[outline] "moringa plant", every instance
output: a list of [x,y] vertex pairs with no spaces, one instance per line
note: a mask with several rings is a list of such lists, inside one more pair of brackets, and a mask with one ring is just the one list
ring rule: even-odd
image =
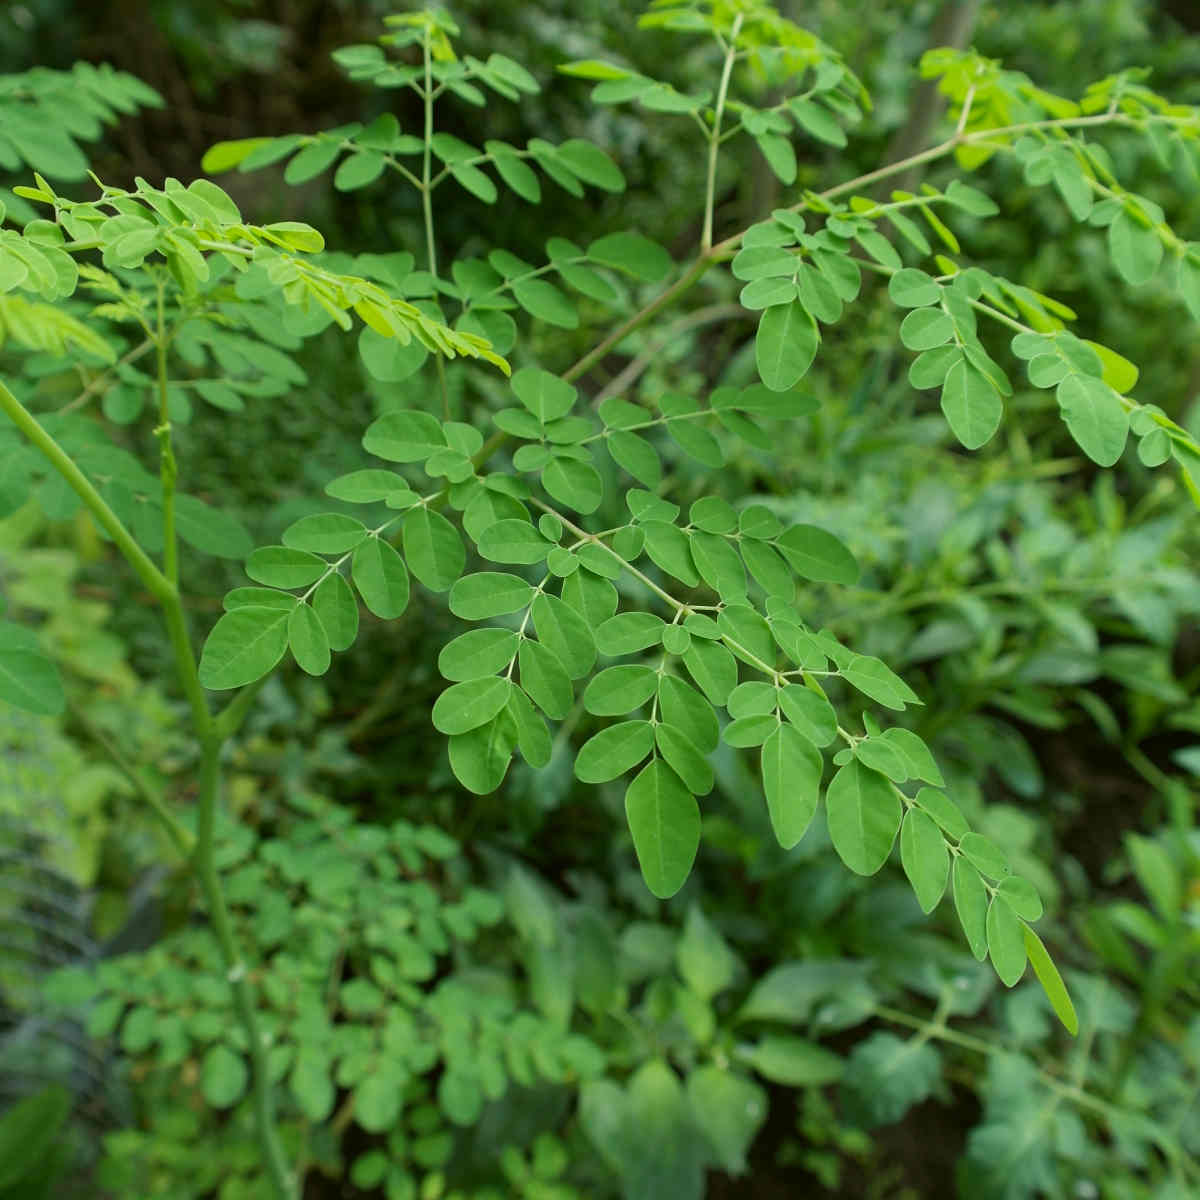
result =
[[[586,140],[469,143],[438,128],[443,103],[485,106],[538,92],[538,80],[507,56],[459,57],[454,20],[440,10],[388,16],[381,38],[334,55],[353,80],[411,97],[421,120],[406,130],[393,113],[328,131],[218,143],[202,160],[208,175],[280,165],[289,185],[332,171],[337,191],[407,185],[418,197],[425,242],[383,254],[327,255],[321,233],[298,221],[252,224],[210,179],[97,187],[89,200],[62,196],[41,173],[14,194],[46,214],[0,232],[0,313],[14,343],[74,357],[85,383],[58,411],[40,411],[34,375],[0,383],[2,492],[17,503],[32,495],[60,518],[80,506],[125,559],[159,609],[200,755],[192,820],[148,786],[140,790],[199,880],[242,1025],[259,1140],[276,1196],[296,1197],[298,1183],[279,1143],[254,964],[235,940],[214,851],[224,750],[285,658],[317,677],[356,642],[362,608],[383,622],[402,619],[417,585],[469,627],[442,646],[437,664],[447,683],[430,712],[458,783],[476,795],[500,789],[515,755],[536,770],[550,762],[555,724],[582,728],[573,773],[585,785],[625,780],[624,810],[646,887],[660,899],[676,894],[693,868],[718,744],[748,752],[778,844],[791,850],[822,812],[836,854],[857,875],[877,874],[895,848],[922,910],[931,913],[949,891],[970,952],[1011,988],[1030,964],[1065,1028],[1078,1027],[1072,1001],[1037,931],[1043,901],[992,840],[970,828],[909,714],[922,700],[891,667],[810,621],[811,585],[853,587],[860,568],[845,544],[821,526],[785,523],[771,506],[700,496],[684,512],[673,487],[679,463],[719,472],[736,446],[770,455],[780,423],[811,420],[820,400],[802,386],[827,330],[868,303],[892,306],[913,389],[938,393],[946,422],[966,451],[984,447],[1003,422],[1014,369],[1054,395],[1069,434],[1095,465],[1114,466],[1133,434],[1144,465],[1171,465],[1200,503],[1200,445],[1161,409],[1133,399],[1138,369],[1119,354],[1070,330],[1074,314],[1054,298],[971,263],[959,239],[1000,210],[985,188],[964,182],[999,157],[1016,160],[1028,186],[1054,188],[1074,220],[1105,229],[1113,267],[1126,285],[1147,283],[1169,253],[1182,301],[1200,319],[1200,248],[1179,238],[1155,203],[1122,187],[1101,138],[1111,130],[1141,133],[1166,164],[1195,163],[1200,113],[1160,98],[1131,70],[1065,99],[971,51],[932,50],[920,64],[948,101],[948,131],[935,146],[819,190],[798,185],[805,149],[843,146],[870,99],[837,51],[759,0],[657,0],[640,24],[708,47],[712,86],[690,93],[607,60],[572,61],[560,71],[592,85],[591,99],[694,124],[701,170],[696,251],[680,263],[645,230],[588,229],[546,242],[544,260],[532,264],[501,247],[446,263],[437,226],[444,204],[544,203],[549,191],[621,193],[624,174],[606,151]],[[354,331],[363,364],[388,398],[362,437],[362,467],[328,481],[329,508],[294,521],[277,544],[255,547],[237,520],[187,492],[174,436],[196,400],[234,414],[304,384],[290,353],[328,326]],[[588,383],[596,366],[673,308],[710,272],[732,275],[741,309],[757,315],[753,380],[645,396],[636,386],[644,355],[603,388]],[[32,629],[0,622],[0,697],[38,714],[61,710],[64,688]],[[749,140],[777,178],[787,202],[743,229],[725,229],[717,205],[728,158]],[[200,649],[179,589],[181,548],[244,562],[248,583],[229,592]],[[120,446],[122,426],[151,422],[159,459],[153,470]],[[955,164],[950,183],[878,196],[892,176]],[[607,316],[607,331],[573,362],[560,348]],[[248,1084],[240,1055],[221,1059],[236,1088],[216,1088],[231,1104]],[[857,720],[855,693],[875,707]]]

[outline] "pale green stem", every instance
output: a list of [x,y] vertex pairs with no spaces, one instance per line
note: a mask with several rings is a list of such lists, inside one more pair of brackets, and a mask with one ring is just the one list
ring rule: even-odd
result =
[[296,1200],[298,1191],[277,1135],[265,1044],[255,1012],[255,997],[247,974],[248,968],[239,951],[233,932],[214,855],[215,824],[219,793],[221,739],[210,738],[202,741],[202,757],[197,812],[197,838],[193,867],[205,896],[211,923],[226,969],[238,1017],[249,1043],[255,1123],[273,1193],[278,1200]]
[[0,382],[0,408],[35,448],[39,450],[88,508],[100,526],[107,532],[148,590],[161,602],[175,590],[169,581],[145,553],[95,488],[67,454],[4,384]]
[[706,255],[712,246],[716,171],[721,136],[721,127],[732,69],[736,56],[736,43],[744,18],[744,13],[738,13],[733,23],[717,95],[714,111],[713,125],[709,138],[704,220],[701,242],[701,253]]
[[172,444],[168,394],[167,339],[164,315],[164,287],[161,275],[157,281],[157,317],[155,339],[157,366],[157,384],[159,400],[159,424],[154,431],[160,442],[160,478],[162,490],[162,503],[164,548],[163,553],[164,573],[173,589],[178,589],[178,547],[175,524],[175,492],[178,471]]

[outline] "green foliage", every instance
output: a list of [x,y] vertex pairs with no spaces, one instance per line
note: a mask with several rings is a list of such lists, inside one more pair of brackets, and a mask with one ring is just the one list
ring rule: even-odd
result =
[[[1178,297],[1196,315],[1200,257],[1098,139],[1110,131],[1144,138],[1166,162],[1195,164],[1198,119],[1125,72],[1069,100],[973,51],[930,50],[920,68],[948,100],[952,133],[930,151],[822,190],[807,155],[847,147],[871,100],[840,54],[765,4],[665,0],[641,18],[650,36],[702,38],[710,80],[680,85],[593,57],[562,66],[600,105],[674,116],[701,140],[700,251],[685,265],[641,230],[587,229],[577,241],[551,235],[534,263],[489,242],[504,226],[480,224],[469,256],[446,265],[437,232],[443,207],[625,193],[623,168],[587,139],[467,142],[439,128],[449,98],[478,110],[539,95],[540,82],[511,56],[460,54],[461,29],[441,10],[389,16],[383,36],[334,55],[348,77],[420,110],[419,135],[389,111],[324,132],[220,142],[202,160],[206,172],[277,170],[295,187],[331,171],[334,191],[385,199],[379,180],[413,189],[424,228],[424,253],[329,253],[322,233],[300,220],[247,223],[232,195],[207,179],[108,187],[86,202],[59,195],[43,175],[74,176],[75,124],[32,156],[35,183],[13,193],[45,214],[0,231],[0,315],[26,376],[0,392],[0,502],[102,531],[159,607],[195,740],[196,820],[185,822],[117,748],[116,762],[194,867],[212,926],[183,926],[142,957],[59,974],[50,994],[147,1071],[148,1128],[110,1137],[103,1186],[168,1195],[296,1195],[293,1163],[396,1196],[703,1195],[706,1170],[744,1171],[773,1086],[839,1090],[846,1120],[869,1129],[943,1094],[951,1050],[988,1054],[983,1114],[961,1165],[964,1193],[1020,1197],[1054,1190],[1105,1164],[1110,1140],[1166,1188],[1195,1176],[1193,1130],[1139,1126],[1137,1086],[1168,1026],[1179,1039],[1190,966],[1191,801],[1176,800],[1173,840],[1129,836],[1128,861],[1154,908],[1096,907],[1085,926],[1098,955],[1135,985],[1150,954],[1139,1010],[1095,975],[1060,973],[1033,926],[1077,878],[1041,853],[1030,817],[981,800],[988,771],[1019,797],[1040,798],[1045,781],[1018,725],[1054,731],[1087,719],[1159,790],[1182,789],[1138,745],[1168,719],[1199,728],[1169,654],[1177,624],[1195,609],[1187,519],[1168,480],[1130,513],[1104,475],[1065,521],[1035,479],[1088,463],[1122,470],[1131,432],[1146,471],[1168,464],[1198,505],[1200,448],[1186,420],[1133,397],[1140,369],[1114,350],[1069,331],[1073,308],[967,253],[1021,188],[1053,188],[1072,222],[1099,235],[1123,284],[1150,285],[1168,256]],[[446,739],[445,787],[480,797],[539,791],[540,821],[580,785],[627,830],[645,889],[574,871],[570,906],[507,855],[483,889],[455,841],[429,826],[364,824],[289,787],[287,812],[219,825],[223,752],[282,663],[336,681],[385,623],[445,610],[433,656],[446,685],[434,699],[417,669],[414,708]],[[194,397],[230,423],[307,385],[305,342],[358,321],[357,352],[377,406],[344,470],[267,534],[217,490],[182,493]],[[700,283],[757,329],[727,361],[671,359],[644,327]],[[42,636],[0,621],[0,698],[42,718],[61,714],[68,694]],[[760,157],[789,198],[718,241],[718,180],[734,145]],[[695,897],[743,875],[773,898],[745,935],[785,949],[760,977]],[[179,546],[245,566],[195,657],[180,583]],[[1065,1028],[1084,1035],[1070,1087],[1023,1049],[1049,1037],[1045,1003]],[[937,163],[980,175],[877,198],[861,191],[912,166]],[[1012,1035],[1006,1051],[946,1024],[981,1012],[995,976],[1012,992],[993,1007]],[[949,894],[969,955],[915,928]],[[844,1057],[819,1039],[871,1019],[913,1028],[910,1040],[876,1029]],[[544,1118],[476,1142],[516,1093]],[[874,322],[880,371],[841,351],[857,321]],[[625,350],[638,357],[603,387],[583,381]],[[74,365],[85,382],[56,412],[46,401]],[[1097,1094],[1083,1089],[1092,1042],[1102,1043]],[[1180,1097],[1195,1080],[1190,1049],[1170,1079]],[[148,97],[105,75],[107,104]],[[895,1005],[907,992],[936,1006],[928,1020]],[[896,847],[909,891],[879,876]],[[44,107],[55,80],[31,74],[25,85]],[[908,383],[886,379],[896,341]],[[1112,710],[1114,689],[1135,714],[1127,729]],[[934,391],[945,419],[915,414]],[[1042,991],[1018,988],[1028,962]]]

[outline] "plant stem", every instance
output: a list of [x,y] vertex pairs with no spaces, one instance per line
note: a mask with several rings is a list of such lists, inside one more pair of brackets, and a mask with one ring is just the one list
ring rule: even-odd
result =
[[423,93],[424,111],[424,142],[421,189],[427,252],[427,267],[432,277],[437,278],[437,264],[432,211],[431,162],[431,141],[433,133],[433,100],[430,32],[426,29],[423,46],[425,85]]
[[[204,894],[212,926],[226,964],[237,1013],[249,1045],[257,1133],[276,1200],[296,1200],[297,1192],[277,1137],[265,1051],[254,1010],[254,997],[234,938],[215,861],[213,845],[220,776],[219,757],[226,731],[237,727],[256,691],[247,687],[223,714],[220,727],[213,719],[198,673],[178,586],[155,566],[73,461],[4,384],[0,382],[0,408],[50,462],[108,532],[128,562],[160,604],[179,679],[189,703],[194,729],[201,746],[197,833],[189,862]],[[153,802],[150,806],[174,833],[174,815]],[[173,481],[173,454],[170,468],[164,468],[164,503]],[[160,382],[165,377],[160,340]]]
[[713,126],[709,138],[704,220],[701,242],[701,254],[707,254],[712,246],[716,170],[722,122],[732,68],[736,55],[736,43],[744,18],[744,13],[738,13],[732,26],[714,110]]
[[239,1020],[246,1034],[249,1045],[256,1130],[276,1200],[295,1200],[297,1191],[275,1129],[274,1108],[264,1043],[255,1012],[254,995],[233,932],[214,856],[215,819],[219,794],[221,738],[203,739],[199,793],[197,801],[197,840],[192,862],[208,906],[210,919],[227,971]]
[[85,504],[100,525],[107,532],[148,590],[161,602],[175,589],[155,564],[145,553],[95,488],[67,454],[7,387],[0,382],[0,409],[53,466]]
[[157,314],[155,340],[157,367],[157,385],[159,400],[159,423],[154,432],[160,442],[160,478],[162,490],[163,532],[164,544],[163,554],[164,574],[174,590],[178,590],[178,548],[175,525],[175,493],[178,470],[172,446],[168,396],[167,343],[164,313],[164,286],[161,274],[157,280]]

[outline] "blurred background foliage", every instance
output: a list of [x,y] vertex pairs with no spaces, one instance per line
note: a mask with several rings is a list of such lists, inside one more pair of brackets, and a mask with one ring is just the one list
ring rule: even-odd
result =
[[[1200,851],[1195,802],[1200,766],[1200,537],[1180,485],[1128,454],[1103,475],[1075,453],[1044,393],[1018,389],[1002,432],[978,455],[959,452],[927,396],[912,391],[889,309],[866,296],[829,337],[808,381],[823,407],[769,454],[742,447],[719,476],[677,465],[679,500],[715,493],[832,529],[865,564],[859,588],[814,591],[814,622],[897,667],[927,702],[918,719],[964,811],[1041,890],[1083,1021],[1078,1043],[1060,1037],[1031,982],[1002,995],[938,914],[924,921],[905,887],[848,876],[817,829],[788,855],[770,837],[758,782],[734,752],[719,750],[698,870],[674,901],[653,902],[636,873],[616,789],[581,787],[560,753],[543,774],[521,769],[495,797],[468,798],[454,783],[427,714],[440,685],[435,656],[456,625],[438,606],[416,604],[399,625],[368,624],[355,650],[319,682],[289,671],[267,685],[232,764],[227,855],[241,930],[283,982],[268,995],[291,1146],[306,1168],[306,1197],[832,1196],[1180,1200],[1200,1193]],[[192,761],[173,731],[180,700],[162,680],[167,658],[136,589],[86,523],[13,503],[0,522],[0,584],[11,611],[33,619],[71,677],[71,707],[61,721],[0,715],[0,1103],[64,1083],[71,1097],[71,1171],[80,1195],[256,1196],[256,1162],[218,1040],[228,1000],[190,890],[136,804],[139,777],[186,797]],[[104,179],[193,177],[212,142],[365,123],[393,102],[403,128],[418,121],[405,95],[360,88],[329,57],[338,46],[372,40],[391,4],[376,0],[25,0],[0,10],[0,73],[105,61],[146,81],[166,102],[122,117],[88,151]],[[521,142],[586,135],[615,155],[631,185],[624,196],[485,207],[458,194],[437,213],[440,249],[457,257],[498,246],[537,260],[547,236],[638,227],[684,256],[699,238],[697,148],[688,122],[588,104],[585,88],[553,71],[565,59],[608,58],[683,86],[711,83],[712,55],[637,28],[634,0],[459,0],[463,52],[511,55],[544,85],[519,105],[446,108],[441,128]],[[1200,103],[1200,15],[1187,1],[1061,0],[1025,4],[782,0],[779,8],[841,51],[875,102],[846,149],[810,151],[797,186],[855,177],[937,126],[913,65],[946,32],[1066,96],[1115,71],[1146,65],[1154,89],[1178,102]],[[199,404],[176,442],[190,492],[236,511],[260,543],[305,511],[328,478],[357,464],[360,430],[398,391],[366,374],[351,341],[324,333],[296,345],[303,381],[234,415]],[[1121,296],[1098,229],[1072,223],[1056,196],[997,159],[976,180],[1001,202],[1002,216],[963,225],[971,257],[1075,308],[1081,332],[1117,349],[1142,369],[1138,395],[1200,434],[1200,341],[1165,281]],[[733,280],[710,271],[687,314],[629,338],[590,378],[652,394],[750,381],[753,325],[738,319]],[[252,220],[311,220],[334,247],[363,254],[421,247],[417,197],[381,186],[341,194],[322,177],[293,189],[272,169],[221,180]],[[1200,180],[1164,168],[1146,141],[1118,133],[1107,140],[1126,185],[1158,202],[1183,236],[1200,236]],[[784,195],[755,154],[734,150],[719,175],[718,236],[742,228]],[[198,623],[210,622],[238,572],[206,563],[183,578]],[[578,331],[535,330],[531,357],[576,358],[605,332],[586,312]],[[474,367],[454,365],[449,384],[482,422],[500,394]],[[405,1065],[403,1104],[359,1096],[378,1054]],[[151,448],[151,431],[131,422],[118,435],[134,453]],[[363,897],[372,895],[399,923],[381,933]],[[45,362],[43,396],[60,385]]]

